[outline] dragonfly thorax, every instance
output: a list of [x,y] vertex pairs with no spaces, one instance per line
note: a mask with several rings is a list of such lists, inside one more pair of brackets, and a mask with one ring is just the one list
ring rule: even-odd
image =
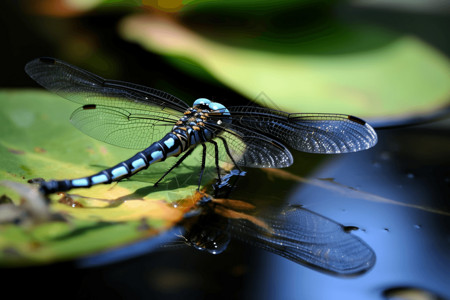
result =
[[184,116],[179,119],[175,126],[179,126],[190,127],[195,130],[199,130],[200,129],[196,127],[203,127],[205,122],[207,121],[209,114],[209,110],[207,109],[203,109],[193,108],[191,107],[184,112]]
[[[184,113],[184,116],[178,120],[172,130],[174,134],[178,136],[183,146],[183,151],[190,147],[212,140],[219,131],[217,125],[221,125],[224,123],[231,122],[230,113],[226,107],[219,103],[213,102],[205,98],[199,98],[194,103],[193,107],[188,108]],[[211,120],[210,116],[214,116],[214,121]],[[210,124],[215,124],[212,126],[207,126],[208,122]]]
[[199,108],[191,107],[184,112],[184,116],[179,119],[174,126],[172,131],[180,140],[182,144],[183,151],[192,146],[206,142],[214,138],[214,132],[206,127],[205,124],[207,122],[210,110],[206,108],[205,109]]

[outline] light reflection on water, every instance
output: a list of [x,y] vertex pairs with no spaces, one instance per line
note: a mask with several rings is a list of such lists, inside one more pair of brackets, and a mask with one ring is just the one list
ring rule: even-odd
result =
[[[448,142],[438,134],[431,138],[430,132],[422,132],[412,129],[405,131],[381,132],[379,145],[369,151],[333,157],[309,178],[332,178],[334,182],[388,199],[399,203],[395,204],[378,202],[375,196],[373,201],[332,191],[308,184],[300,184],[286,200],[290,203],[295,203],[347,226],[357,226],[360,230],[352,232],[373,248],[377,256],[377,262],[373,269],[360,277],[352,279],[342,279],[321,274],[305,268],[301,268],[275,256],[261,253],[261,261],[268,262],[255,273],[262,272],[253,282],[252,291],[258,291],[258,299],[292,299],[293,295],[307,299],[382,299],[383,291],[391,288],[408,286],[432,291],[443,297],[450,298],[450,293],[448,271],[450,267],[450,234],[448,200],[449,191],[445,179],[449,172]],[[416,140],[416,149],[411,149],[412,139]],[[427,137],[427,143],[420,142],[423,137]],[[427,155],[432,148],[434,157]],[[276,277],[276,288],[272,285]]]

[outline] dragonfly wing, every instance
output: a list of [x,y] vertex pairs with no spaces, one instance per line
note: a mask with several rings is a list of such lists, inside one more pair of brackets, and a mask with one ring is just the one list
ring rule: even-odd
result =
[[51,58],[38,58],[28,63],[25,68],[26,73],[34,80],[47,89],[69,100],[83,105],[94,104],[118,107],[128,107],[130,102],[137,106],[156,106],[169,113],[178,114],[185,111],[188,106],[185,102],[167,93],[158,90],[135,84],[120,81],[108,80],[80,68],[71,65],[63,61]]
[[179,118],[180,112],[184,112],[188,106],[185,102],[167,93],[154,89],[130,83],[104,79],[94,74],[56,59],[50,58],[39,58],[28,63],[25,68],[28,75],[47,89],[69,100],[84,105],[72,113],[71,121],[80,130],[90,136],[102,141],[125,148],[140,149],[147,147],[153,142],[163,137]]
[[322,216],[302,208],[291,207],[278,214],[271,213],[264,216],[258,216],[270,229],[263,228],[246,219],[230,219],[229,229],[231,230],[232,236],[261,248],[272,252],[296,262],[325,272],[341,275],[354,275],[362,273],[368,270],[374,265],[376,257],[372,249],[360,239],[346,231],[342,225]]
[[363,120],[349,115],[333,114],[293,114],[289,116],[288,122],[294,124],[296,134],[284,137],[295,148],[306,152],[319,153],[344,153],[355,152],[368,149],[374,146],[377,142],[377,135],[373,128]]
[[354,152],[363,150],[373,147],[377,142],[377,135],[373,128],[361,119],[351,116],[339,114],[302,114],[304,113],[291,114],[266,108],[238,106],[240,107],[229,107],[234,122],[242,126],[268,134],[297,150],[312,153],[325,153],[329,154]]
[[81,131],[94,138],[107,143],[125,148],[136,149],[142,149],[147,147],[153,142],[159,140],[170,131],[177,119],[174,117],[165,113],[158,108],[151,106],[145,106],[144,109],[132,107],[128,108],[123,108],[95,105],[86,105],[75,110],[71,116],[71,123]]
[[[235,161],[238,166],[264,168],[277,168],[288,167],[293,163],[293,159],[289,150],[283,145],[275,140],[242,127],[231,124],[223,123],[217,136],[214,141],[219,144],[219,160],[234,164]],[[206,126],[214,130],[211,124]]]

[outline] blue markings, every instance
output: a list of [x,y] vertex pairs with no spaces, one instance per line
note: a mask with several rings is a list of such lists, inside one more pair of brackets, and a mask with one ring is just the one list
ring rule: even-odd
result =
[[139,158],[141,159],[138,159],[132,162],[131,164],[133,167],[132,172],[136,172],[138,170],[146,167],[146,166],[145,162],[143,158]]
[[214,111],[218,111],[224,114],[225,115],[230,115],[230,113],[227,108],[223,105],[219,103],[215,102],[211,102],[209,99],[205,98],[198,98],[193,104],[193,106],[202,105],[207,105],[210,109]]
[[151,155],[152,160],[148,162],[151,163],[156,162],[158,161],[162,159],[163,159],[164,155],[163,157],[163,152],[161,151],[154,151]]
[[218,111],[222,113],[224,115],[230,115],[230,113],[227,108],[223,105],[219,103],[215,102],[213,102],[209,104],[209,108],[213,110],[214,111]]
[[77,187],[84,186],[89,186],[89,182],[87,178],[83,178],[81,179],[75,179],[71,181],[72,185]]
[[165,139],[164,143],[169,149],[173,147],[175,143],[175,140],[172,138],[170,138],[166,140]]
[[208,105],[212,102],[209,99],[205,98],[198,98],[193,104],[193,106],[202,105],[200,104],[207,105]]
[[99,175],[97,175],[92,177],[91,180],[93,184],[97,184],[107,182],[108,180],[107,176],[103,174]]
[[112,176],[113,174],[112,178],[115,179],[117,178],[128,174],[127,169],[123,166],[116,168],[111,171]]

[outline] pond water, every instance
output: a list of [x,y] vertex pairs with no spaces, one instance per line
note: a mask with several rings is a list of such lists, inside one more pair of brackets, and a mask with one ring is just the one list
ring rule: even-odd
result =
[[[402,288],[411,290],[413,295],[418,297],[421,290],[446,299],[450,298],[450,277],[448,272],[450,265],[450,201],[450,167],[450,143],[448,130],[426,127],[415,127],[410,129],[383,131],[379,132],[380,142],[375,148],[364,152],[347,155],[337,156],[329,160],[313,173],[309,178],[327,178],[328,182],[344,187],[347,191],[338,192],[311,185],[300,185],[293,189],[287,200],[291,203],[296,203],[345,225],[359,227],[352,233],[359,236],[373,248],[377,256],[377,261],[373,269],[360,277],[345,279],[332,277],[304,268],[296,267],[280,258],[263,254],[261,260],[268,262],[259,266],[257,278],[252,283],[258,299],[273,299],[277,297],[288,299],[295,295],[305,299],[384,299],[383,295],[394,295],[393,290]],[[397,299],[437,299],[437,298],[394,298]]]

